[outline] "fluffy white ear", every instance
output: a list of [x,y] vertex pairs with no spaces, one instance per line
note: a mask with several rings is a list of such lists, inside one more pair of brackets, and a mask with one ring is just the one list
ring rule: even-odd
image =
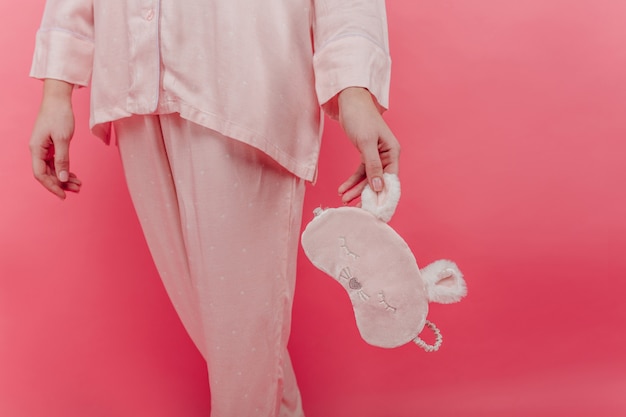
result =
[[427,293],[430,301],[445,304],[458,302],[463,297],[467,294],[467,288],[462,274],[454,262],[447,260],[438,260],[428,265],[420,270],[421,275],[426,287]]
[[398,176],[394,174],[385,173],[383,176],[385,184],[385,187],[383,191],[379,193],[374,192],[367,184],[361,195],[361,207],[375,215],[376,217],[385,222],[389,221],[393,215],[398,204],[401,192],[400,183]]

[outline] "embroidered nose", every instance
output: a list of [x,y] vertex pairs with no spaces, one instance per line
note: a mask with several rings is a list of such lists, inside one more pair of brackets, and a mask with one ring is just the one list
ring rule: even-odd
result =
[[362,286],[357,279],[357,278],[352,277],[349,281],[349,287],[352,289],[358,290],[362,288]]

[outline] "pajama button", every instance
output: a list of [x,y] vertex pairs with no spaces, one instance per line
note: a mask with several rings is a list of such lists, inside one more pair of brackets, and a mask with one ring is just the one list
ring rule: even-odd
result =
[[151,21],[154,17],[154,11],[155,10],[151,9],[145,13],[145,18],[147,21]]

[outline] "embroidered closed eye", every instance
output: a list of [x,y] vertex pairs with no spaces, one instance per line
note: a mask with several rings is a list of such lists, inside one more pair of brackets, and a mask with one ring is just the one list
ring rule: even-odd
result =
[[350,250],[347,245],[347,242],[346,237],[341,236],[340,238],[339,236],[340,243],[340,247],[344,250],[346,254],[354,259],[358,259],[359,257],[360,256]]
[[379,303],[380,304],[384,306],[385,310],[390,311],[394,313],[397,311],[397,308],[392,306],[385,300],[384,294],[382,291],[377,294],[378,295]]
[[366,301],[370,298],[363,290],[361,284],[356,277],[352,276],[349,267],[344,267],[341,271],[339,277],[339,281],[344,280],[348,282],[348,287],[351,289],[356,291],[358,296],[361,300]]

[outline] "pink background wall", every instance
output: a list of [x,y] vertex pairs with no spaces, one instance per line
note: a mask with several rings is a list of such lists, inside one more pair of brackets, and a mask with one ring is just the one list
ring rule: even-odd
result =
[[[360,341],[348,301],[340,287],[301,258],[291,347],[308,417],[526,416],[613,417],[626,415],[626,305],[623,301],[626,288],[626,167],[626,3],[622,0],[484,0],[388,1],[393,59],[392,108],[386,116],[403,145],[403,198],[392,224],[408,242],[422,265],[442,257],[455,259],[465,274],[471,294],[460,304],[432,307],[430,316],[445,333],[442,351],[429,355],[412,346],[383,351]],[[208,392],[204,365],[173,313],[152,265],[130,203],[114,148],[106,148],[87,132],[87,91],[74,95],[79,124],[73,146],[73,168],[85,182],[81,195],[61,203],[45,192],[31,178],[27,143],[40,95],[40,83],[27,78],[34,37],[44,1],[0,2],[0,138],[5,145],[0,155],[0,176],[4,188],[0,208],[0,415],[10,417],[198,417],[208,415]],[[336,186],[352,169],[357,158],[335,123],[328,125],[318,185],[308,191],[305,222],[316,205],[337,206]]]

